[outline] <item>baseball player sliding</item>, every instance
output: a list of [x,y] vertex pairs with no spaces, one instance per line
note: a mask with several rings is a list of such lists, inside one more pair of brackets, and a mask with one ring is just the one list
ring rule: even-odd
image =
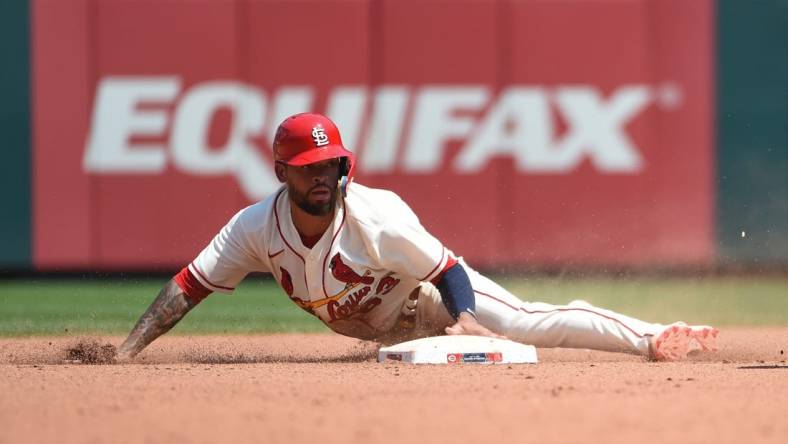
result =
[[654,360],[684,359],[690,352],[716,349],[717,330],[707,326],[688,326],[682,323],[663,325],[646,322],[577,301],[564,306],[522,301],[476,271],[424,229],[411,209],[395,193],[352,183],[355,156],[342,145],[339,131],[333,122],[320,114],[302,113],[287,118],[277,129],[273,144],[276,177],[284,184],[275,194],[238,212],[188,266],[168,282],[118,350],[117,361],[128,361],[173,326],[211,292],[231,293],[249,272],[271,272],[291,300],[340,334],[385,344],[441,334],[503,337],[539,347],[572,347],[639,354]]

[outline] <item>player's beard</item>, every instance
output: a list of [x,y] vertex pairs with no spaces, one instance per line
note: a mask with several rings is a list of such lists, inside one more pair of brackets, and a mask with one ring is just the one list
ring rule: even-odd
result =
[[[292,187],[289,187],[288,191],[293,202],[303,211],[313,216],[324,216],[333,213],[336,200],[337,189],[326,185],[318,184],[309,189],[306,193],[300,193]],[[330,197],[326,203],[315,203],[309,202],[308,197],[311,191],[320,186],[324,186],[330,190]]]

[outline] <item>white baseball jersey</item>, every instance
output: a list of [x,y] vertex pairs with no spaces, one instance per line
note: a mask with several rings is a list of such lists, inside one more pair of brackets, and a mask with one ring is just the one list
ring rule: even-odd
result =
[[338,201],[332,225],[311,249],[304,246],[290,216],[290,201],[286,187],[265,200],[240,210],[189,266],[189,271],[208,289],[229,294],[247,274],[255,271],[272,273],[292,301],[319,318],[331,329],[343,334],[368,339],[379,337],[395,325],[410,294],[420,283],[431,280],[443,270],[453,254],[425,230],[414,213],[395,193],[354,184],[348,188],[348,196]]
[[[191,274],[208,290],[230,294],[249,272],[268,272],[273,274],[291,300],[320,319],[332,330],[353,337],[386,341],[440,334],[453,322],[436,287],[428,283],[457,260],[442,243],[426,231],[410,208],[394,193],[353,183],[346,198],[338,200],[332,224],[312,248],[305,247],[291,219],[288,192],[284,187],[275,194],[238,212],[188,267]],[[515,340],[541,347],[569,347],[628,352],[649,355],[649,337],[664,330],[665,326],[641,321],[579,301],[563,306],[523,301],[469,267],[459,258],[469,277],[476,297],[476,312],[479,322],[491,330]],[[412,291],[419,287],[414,328],[397,337],[392,334]]]

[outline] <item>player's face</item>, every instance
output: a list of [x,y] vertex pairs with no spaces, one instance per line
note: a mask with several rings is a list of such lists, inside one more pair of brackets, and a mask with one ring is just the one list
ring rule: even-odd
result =
[[286,181],[291,199],[297,206],[310,215],[321,216],[333,213],[339,178],[339,159],[331,159],[298,167],[286,165]]

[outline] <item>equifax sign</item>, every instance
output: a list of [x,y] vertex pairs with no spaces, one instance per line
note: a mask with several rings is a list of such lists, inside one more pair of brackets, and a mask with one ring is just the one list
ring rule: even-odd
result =
[[[358,170],[366,174],[430,174],[442,167],[448,141],[460,141],[461,147],[449,166],[457,174],[472,174],[482,169],[492,158],[509,157],[522,173],[568,174],[586,159],[601,173],[636,174],[644,168],[643,155],[626,130],[627,124],[655,102],[670,110],[680,105],[681,95],[677,88],[636,84],[624,85],[605,96],[594,86],[572,85],[550,88],[528,85],[512,85],[496,92],[488,85],[426,85],[417,87],[390,85],[370,89],[364,86],[342,86],[329,91],[324,112],[340,126],[345,145],[358,153]],[[83,163],[86,172],[104,174],[160,174],[170,164],[180,171],[196,175],[235,175],[248,198],[255,200],[270,194],[279,187],[269,159],[252,140],[270,140],[278,122],[291,114],[315,109],[316,91],[312,87],[294,86],[267,92],[255,86],[233,81],[204,82],[184,89],[179,77],[104,77],[98,85]],[[218,110],[230,110],[233,116],[224,146],[209,147],[208,133]],[[568,128],[559,134],[555,113],[560,115]]]

